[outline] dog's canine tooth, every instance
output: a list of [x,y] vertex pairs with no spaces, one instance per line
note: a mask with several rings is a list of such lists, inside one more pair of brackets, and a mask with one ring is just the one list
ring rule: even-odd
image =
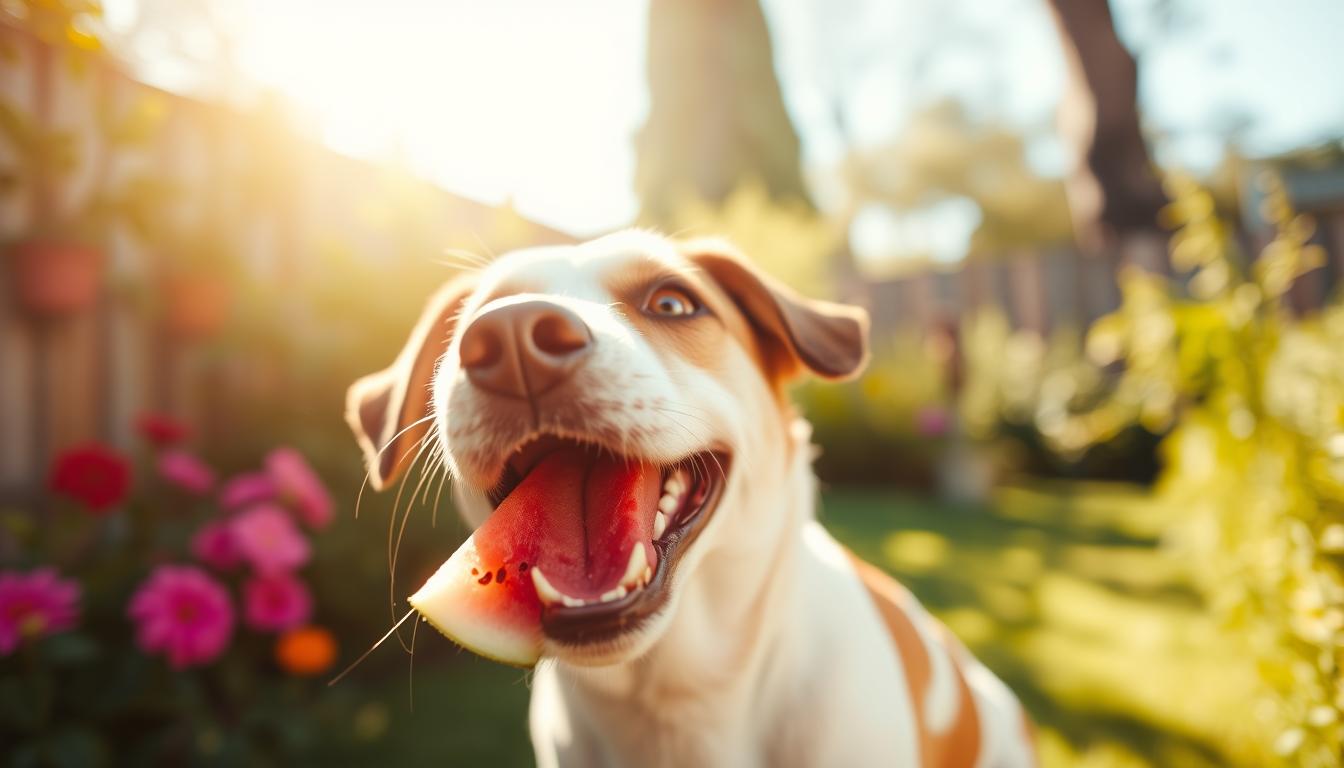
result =
[[650,566],[646,566],[644,571],[641,576],[643,584],[647,584],[651,579],[653,574],[653,570]]
[[568,605],[569,598],[561,593],[545,578],[540,567],[531,568],[531,576],[538,597],[543,604],[551,604],[562,603]]
[[626,570],[619,583],[621,585],[638,586],[640,574],[649,569],[644,543],[637,543],[632,551]]
[[656,513],[655,518],[653,532],[654,538],[657,539],[661,538],[667,527],[667,517],[661,510]]

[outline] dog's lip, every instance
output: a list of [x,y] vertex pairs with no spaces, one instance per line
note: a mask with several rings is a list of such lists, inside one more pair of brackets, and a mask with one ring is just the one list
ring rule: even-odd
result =
[[638,628],[664,608],[669,598],[672,578],[680,560],[711,518],[722,498],[731,456],[724,451],[708,450],[695,453],[670,466],[695,464],[701,482],[705,484],[698,506],[652,543],[659,556],[654,571],[646,584],[617,600],[574,606],[555,604],[543,606],[541,616],[542,629],[547,638],[563,646],[577,648],[611,642]]

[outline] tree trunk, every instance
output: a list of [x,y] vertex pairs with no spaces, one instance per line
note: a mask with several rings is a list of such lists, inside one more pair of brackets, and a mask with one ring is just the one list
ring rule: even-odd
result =
[[772,200],[811,205],[800,169],[800,144],[785,107],[775,71],[769,31],[758,0],[650,0],[647,65],[650,100],[649,116],[637,139],[636,189],[642,204],[642,218],[652,224],[670,222],[682,197],[690,194],[711,202],[722,202],[744,180],[762,183]]
[[1159,268],[1166,263],[1161,251],[1165,236],[1158,223],[1158,214],[1166,199],[1141,134],[1137,104],[1137,63],[1117,37],[1107,0],[1050,0],[1070,73],[1069,82],[1059,113],[1059,129],[1071,152],[1072,166],[1065,184],[1077,237],[1086,250],[1096,252],[1118,250],[1126,260],[1148,262],[1156,256],[1160,263],[1146,265]]

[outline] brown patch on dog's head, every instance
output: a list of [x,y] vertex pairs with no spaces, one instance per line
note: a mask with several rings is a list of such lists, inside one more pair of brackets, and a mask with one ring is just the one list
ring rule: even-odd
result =
[[419,444],[429,429],[430,384],[437,364],[451,341],[457,316],[474,282],[469,276],[450,281],[431,298],[396,361],[386,369],[359,379],[348,390],[345,417],[364,453],[370,482],[375,490],[382,490],[406,469],[405,460]]
[[[607,286],[622,308],[627,319],[638,332],[650,341],[653,349],[659,356],[673,354],[703,370],[716,370],[723,360],[724,347],[730,336],[736,338],[751,352],[755,353],[756,341],[746,320],[716,283],[698,270],[675,268],[654,259],[639,259],[617,271],[607,280]],[[644,309],[654,293],[666,289],[674,289],[682,292],[707,311],[688,317],[669,320],[650,318]]]
[[704,272],[731,302],[735,315],[742,317],[754,341],[747,349],[757,348],[766,377],[781,385],[808,371],[827,379],[842,380],[857,376],[868,361],[868,314],[863,308],[807,298],[755,268],[730,246],[720,241],[692,241],[682,246],[687,258]]

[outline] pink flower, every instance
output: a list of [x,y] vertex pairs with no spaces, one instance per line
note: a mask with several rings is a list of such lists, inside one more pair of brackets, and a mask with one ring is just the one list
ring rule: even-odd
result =
[[11,654],[25,639],[33,639],[69,630],[77,622],[80,587],[75,581],[61,579],[53,568],[42,568],[27,573],[13,572],[0,572],[0,656]]
[[290,506],[302,522],[316,530],[320,530],[331,522],[333,515],[333,502],[324,485],[301,454],[292,448],[277,448],[267,456],[265,463],[267,473],[272,478],[282,500]]
[[224,520],[216,520],[204,524],[191,539],[191,551],[196,558],[205,564],[222,571],[232,569],[242,562],[242,554],[233,533],[229,522]]
[[310,556],[310,545],[290,516],[281,508],[273,504],[263,504],[251,508],[235,516],[230,523],[231,532],[239,550],[246,561],[260,573],[269,573],[291,570],[304,564]]
[[173,668],[178,669],[207,663],[215,659],[227,648],[233,632],[234,614],[227,591],[221,584],[196,567],[164,565],[157,568],[135,593],[128,608],[128,616],[137,623],[137,642],[146,654],[164,654]]
[[158,457],[157,468],[160,476],[169,482],[194,495],[205,495],[214,487],[216,480],[215,472],[197,457],[185,451],[179,450],[166,450]]
[[301,626],[309,620],[312,610],[312,600],[307,586],[299,579],[287,572],[252,577],[243,586],[243,602],[244,620],[252,628],[263,631],[282,631]]
[[226,509],[234,509],[260,502],[273,500],[276,495],[275,485],[270,476],[262,472],[254,472],[237,475],[226,482],[220,492],[219,497],[220,505]]
[[919,409],[915,415],[915,427],[917,434],[923,437],[939,437],[945,435],[951,427],[951,418],[946,408],[936,405],[929,405]]

